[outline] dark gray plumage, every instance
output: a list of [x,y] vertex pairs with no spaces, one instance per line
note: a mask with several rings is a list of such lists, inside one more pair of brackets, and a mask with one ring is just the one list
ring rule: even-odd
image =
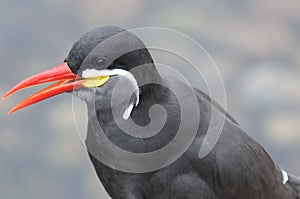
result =
[[[167,167],[156,171],[138,174],[122,172],[106,166],[98,160],[90,152],[90,157],[99,178],[110,196],[115,199],[197,199],[202,198],[211,199],[300,199],[300,181],[297,177],[289,176],[289,180],[284,185],[282,172],[278,166],[274,163],[263,147],[259,144],[242,129],[239,124],[216,103],[211,100],[208,96],[199,90],[195,90],[200,108],[200,123],[196,137],[184,155]],[[99,69],[112,69],[117,68],[128,70],[142,64],[149,64],[148,72],[133,74],[138,82],[143,78],[152,78],[161,82],[164,86],[153,84],[140,87],[141,91],[139,105],[133,109],[131,117],[135,123],[141,126],[146,126],[150,121],[148,110],[154,104],[160,104],[165,108],[167,115],[166,123],[160,133],[150,138],[135,138],[123,132],[116,124],[111,109],[110,102],[112,91],[118,80],[123,77],[114,76],[102,87],[90,89],[86,88],[74,91],[75,95],[79,96],[87,102],[89,115],[89,121],[87,137],[87,146],[100,151],[102,146],[96,141],[97,133],[94,121],[98,121],[109,139],[116,145],[128,151],[143,153],[159,149],[171,141],[175,135],[180,119],[180,107],[174,94],[167,89],[169,83],[179,87],[180,82],[167,82],[160,76],[155,67],[150,54],[145,47],[125,54],[112,60],[108,50],[104,54],[97,54],[83,65],[84,61],[90,52],[100,43],[113,36],[126,30],[111,26],[93,30],[80,38],[74,45],[66,59],[72,71],[78,73],[88,67],[97,67],[97,58],[107,58],[107,64]],[[218,111],[219,115],[213,118],[217,123],[224,114],[226,118],[220,139],[209,155],[202,159],[198,158],[198,153],[207,130],[211,114],[211,102]],[[129,103],[125,101],[117,105],[120,109],[124,109]],[[89,97],[81,97],[85,95],[93,95],[95,92],[95,101],[88,101]],[[138,46],[145,45],[137,38]],[[96,110],[92,109],[95,104]],[[118,97],[122,99],[122,94]]]

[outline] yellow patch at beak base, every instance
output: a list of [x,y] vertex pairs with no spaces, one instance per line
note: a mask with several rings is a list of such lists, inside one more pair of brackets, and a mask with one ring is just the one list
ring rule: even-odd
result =
[[99,77],[95,77],[87,78],[83,84],[81,84],[85,87],[91,88],[94,87],[98,87],[103,85],[108,81],[110,77],[108,76],[97,76]]

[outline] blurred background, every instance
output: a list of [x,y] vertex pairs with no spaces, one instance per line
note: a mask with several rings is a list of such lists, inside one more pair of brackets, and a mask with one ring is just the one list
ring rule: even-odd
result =
[[[0,35],[0,95],[4,94],[11,86],[28,76],[52,67],[62,62],[73,43],[79,36],[95,27],[112,24],[129,29],[148,26],[171,28],[182,32],[196,39],[210,54],[218,66],[225,82],[227,97],[227,110],[236,118],[246,131],[255,137],[266,149],[280,166],[289,172],[300,175],[300,89],[300,2],[290,0],[273,2],[267,1],[235,1],[231,0],[219,1],[181,1],[177,0],[153,1],[142,0],[78,1],[59,0],[45,1],[32,0],[24,1],[13,1],[1,0],[0,17],[1,30]],[[76,133],[72,117],[71,96],[67,94],[61,95],[8,116],[6,112],[18,102],[40,88],[31,88],[0,103],[0,192],[1,198],[17,199],[90,198],[88,199],[109,198],[98,180],[82,144]]]

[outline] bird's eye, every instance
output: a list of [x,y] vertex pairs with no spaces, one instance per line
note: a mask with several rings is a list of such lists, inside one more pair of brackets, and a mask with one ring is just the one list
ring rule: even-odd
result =
[[101,58],[97,59],[97,60],[94,67],[97,69],[103,69],[101,68],[105,67],[106,63],[107,65],[107,60],[104,58]]
[[97,60],[97,64],[103,64],[104,63],[104,59],[102,58],[101,58]]

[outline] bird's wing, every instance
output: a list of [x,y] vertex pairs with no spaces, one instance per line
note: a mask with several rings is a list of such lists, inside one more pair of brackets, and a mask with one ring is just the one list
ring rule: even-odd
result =
[[[283,181],[282,171],[276,165],[262,146],[253,138],[245,132],[243,130],[233,117],[228,114],[223,108],[203,92],[197,91],[198,97],[201,97],[200,104],[201,109],[200,126],[197,138],[186,155],[194,167],[196,171],[201,177],[205,179],[208,184],[213,187],[215,192],[227,198],[231,198],[237,195],[241,198],[272,198],[276,199],[284,196],[285,199],[294,199],[295,193],[286,187]],[[200,159],[196,154],[200,148],[207,130],[207,124],[211,120],[209,112],[211,105],[218,110],[219,115],[213,118],[214,122],[222,122],[222,117],[226,116],[225,122],[220,137],[210,153],[204,158]]]
[[221,106],[213,99],[204,92],[198,89],[194,88],[194,89],[197,93],[198,97],[204,98],[208,103],[212,103],[210,104],[215,107],[218,111],[224,115],[226,115],[226,118],[233,122],[234,123],[238,125],[240,124],[235,120],[233,116],[226,112],[227,111],[223,109],[225,108],[221,108],[223,107]]

